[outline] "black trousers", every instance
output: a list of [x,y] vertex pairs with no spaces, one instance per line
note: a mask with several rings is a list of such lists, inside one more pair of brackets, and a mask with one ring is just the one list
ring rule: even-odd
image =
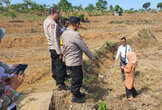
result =
[[52,63],[52,74],[53,72],[52,76],[56,81],[56,85],[63,84],[64,84],[66,73],[66,67],[65,63],[61,60],[59,59],[59,55],[57,54],[55,50],[50,50]]
[[80,95],[80,89],[82,85],[83,75],[82,66],[67,66],[67,69],[71,71],[72,82],[71,83],[71,91],[74,97],[75,96],[78,97],[76,96],[80,97],[77,95]]
[[[125,81],[125,74],[124,69],[121,69],[122,81]],[[123,62],[125,61],[120,60],[120,66],[125,65],[127,65],[127,63]]]

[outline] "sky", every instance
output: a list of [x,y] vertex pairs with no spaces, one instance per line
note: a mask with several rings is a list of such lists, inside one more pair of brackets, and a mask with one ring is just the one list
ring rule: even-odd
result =
[[[157,4],[157,3],[162,2],[162,0],[107,0],[108,4],[108,8],[110,5],[116,6],[114,5],[118,4],[124,9],[129,9],[131,8],[138,9],[142,8],[142,4],[147,2],[151,2],[151,8],[156,8]],[[93,4],[95,5],[98,0],[67,0],[71,3],[73,4],[71,5],[79,6],[80,4],[84,7],[85,7],[89,4]],[[49,5],[56,4],[61,0],[32,0],[40,4],[44,4]],[[11,3],[21,3],[24,1],[22,0],[11,0]]]

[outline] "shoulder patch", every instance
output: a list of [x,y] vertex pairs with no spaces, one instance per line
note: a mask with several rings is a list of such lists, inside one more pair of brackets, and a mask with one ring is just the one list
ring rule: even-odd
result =
[[55,24],[51,24],[51,28],[54,29],[55,29]]

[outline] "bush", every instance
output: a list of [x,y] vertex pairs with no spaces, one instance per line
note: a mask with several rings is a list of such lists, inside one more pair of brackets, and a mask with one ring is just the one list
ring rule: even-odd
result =
[[8,16],[12,18],[13,19],[17,18],[16,17],[16,14],[13,12],[7,12],[9,13],[5,13],[4,16]]
[[98,104],[99,110],[106,110],[106,102],[101,102]]
[[80,18],[81,22],[88,22],[88,18],[87,17],[86,18],[84,14],[80,14],[78,17]]
[[78,16],[81,20],[81,22],[85,22],[85,16],[86,15],[82,14]]
[[156,39],[156,38],[152,32],[151,30],[147,29],[143,29],[138,32],[138,36],[141,38],[146,38],[144,39],[148,38],[151,38]]
[[132,10],[126,10],[125,13],[130,14],[134,13],[134,11]]

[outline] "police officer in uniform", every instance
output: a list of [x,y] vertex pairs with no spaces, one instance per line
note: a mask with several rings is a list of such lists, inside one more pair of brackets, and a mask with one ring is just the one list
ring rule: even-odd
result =
[[96,59],[83,40],[80,35],[77,31],[80,25],[80,19],[78,17],[72,16],[71,16],[69,20],[70,24],[66,31],[61,35],[61,39],[63,43],[63,53],[66,65],[68,70],[72,71],[71,72],[72,81],[71,86],[71,91],[73,95],[72,102],[81,103],[85,102],[85,94],[80,92],[80,88],[82,85],[83,75],[82,66],[83,62],[82,58],[83,52],[95,63]]
[[60,48],[60,39],[61,31],[58,24],[57,23],[58,19],[58,15],[59,13],[57,8],[50,8],[48,12],[49,14],[49,16],[45,19],[44,24],[44,32],[46,37],[48,41],[48,47],[51,55],[52,65],[52,70],[53,74],[52,76],[56,81],[56,85],[58,85],[58,89],[61,90],[67,90],[67,88],[64,82],[65,80],[66,72],[66,68],[62,61],[63,55]]

